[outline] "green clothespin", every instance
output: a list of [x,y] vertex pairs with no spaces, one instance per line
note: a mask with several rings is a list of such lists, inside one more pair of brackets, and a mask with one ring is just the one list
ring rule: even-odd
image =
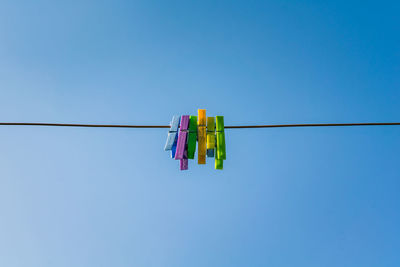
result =
[[222,116],[216,116],[216,143],[215,164],[215,169],[223,169],[223,162],[226,158],[226,147],[225,143],[224,122],[224,117]]
[[197,134],[197,116],[190,116],[189,126],[188,143],[188,159],[194,159],[195,152],[196,148]]

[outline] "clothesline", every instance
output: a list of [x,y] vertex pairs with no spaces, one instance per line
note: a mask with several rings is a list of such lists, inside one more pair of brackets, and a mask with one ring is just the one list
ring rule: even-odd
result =
[[[224,126],[225,129],[235,129],[258,128],[278,128],[301,127],[331,127],[354,126],[400,126],[400,122],[369,122],[365,123],[316,123],[294,124],[280,124],[258,125],[248,125]],[[86,127],[109,128],[170,128],[170,125],[134,125],[112,124],[86,124],[64,123],[37,123],[15,122],[0,122],[0,126],[44,126],[67,127]]]
[[229,126],[224,126],[224,116],[206,117],[206,109],[198,109],[198,116],[183,115],[183,116],[173,115],[170,125],[139,125],[117,124],[90,124],[68,123],[19,122],[0,122],[0,126],[39,126],[62,127],[81,127],[106,128],[168,128],[168,135],[164,150],[171,152],[171,159],[179,160],[180,166],[180,170],[188,170],[189,159],[194,159],[197,145],[198,149],[197,155],[198,157],[198,164],[206,164],[206,158],[214,158],[215,165],[215,169],[223,170],[223,162],[226,158],[225,129],[243,129],[266,128],[312,127],[359,126],[400,126],[400,122],[377,122],[355,123],[316,123],[294,124],[237,125]]

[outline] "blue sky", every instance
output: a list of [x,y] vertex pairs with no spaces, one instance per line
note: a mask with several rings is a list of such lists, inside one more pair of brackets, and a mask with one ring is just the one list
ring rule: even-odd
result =
[[[191,160],[188,172],[180,172],[178,162],[171,160],[163,148],[166,136],[166,130],[0,127],[0,265],[9,267],[130,266],[289,266],[324,267],[337,266],[400,266],[400,211],[399,177],[400,127],[321,128],[226,130],[227,156],[223,171],[213,170],[213,160],[201,167]],[[400,29],[398,1],[337,1],[326,3],[319,1],[51,1],[3,0],[0,7],[0,121],[84,123],[168,124],[173,114],[196,114],[197,108],[206,108],[209,116],[224,115],[226,124],[361,122],[400,121]]]

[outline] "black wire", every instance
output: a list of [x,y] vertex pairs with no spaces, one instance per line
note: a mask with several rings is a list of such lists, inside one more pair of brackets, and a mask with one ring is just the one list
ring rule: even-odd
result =
[[[258,128],[267,128],[300,127],[325,127],[358,126],[399,126],[400,122],[384,122],[382,123],[323,123],[301,124],[283,124],[261,125],[252,125],[230,126],[225,126],[224,129],[235,129]],[[170,128],[170,125],[130,125],[108,124],[77,124],[55,123],[29,123],[7,122],[0,122],[0,126],[45,126],[68,127],[86,127],[109,128]]]
[[9,123],[3,122],[4,123],[0,123],[0,126],[47,126],[68,127],[88,127],[109,128],[170,128],[170,126],[156,125],[128,125],[108,124],[76,124],[56,123],[19,123],[13,122]]
[[292,127],[322,127],[353,126],[395,126],[395,125],[399,126],[400,124],[399,122],[386,122],[382,123],[324,123],[302,124],[288,124],[266,125],[259,125],[237,126],[226,126],[224,127],[230,129],[251,128],[271,128]]

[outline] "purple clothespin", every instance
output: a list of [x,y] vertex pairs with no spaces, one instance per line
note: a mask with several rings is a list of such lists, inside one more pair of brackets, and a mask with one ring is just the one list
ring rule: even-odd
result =
[[187,170],[188,168],[187,147],[187,134],[189,123],[189,115],[183,115],[181,118],[178,138],[176,150],[175,157],[176,160],[180,159],[180,169],[183,170]]

